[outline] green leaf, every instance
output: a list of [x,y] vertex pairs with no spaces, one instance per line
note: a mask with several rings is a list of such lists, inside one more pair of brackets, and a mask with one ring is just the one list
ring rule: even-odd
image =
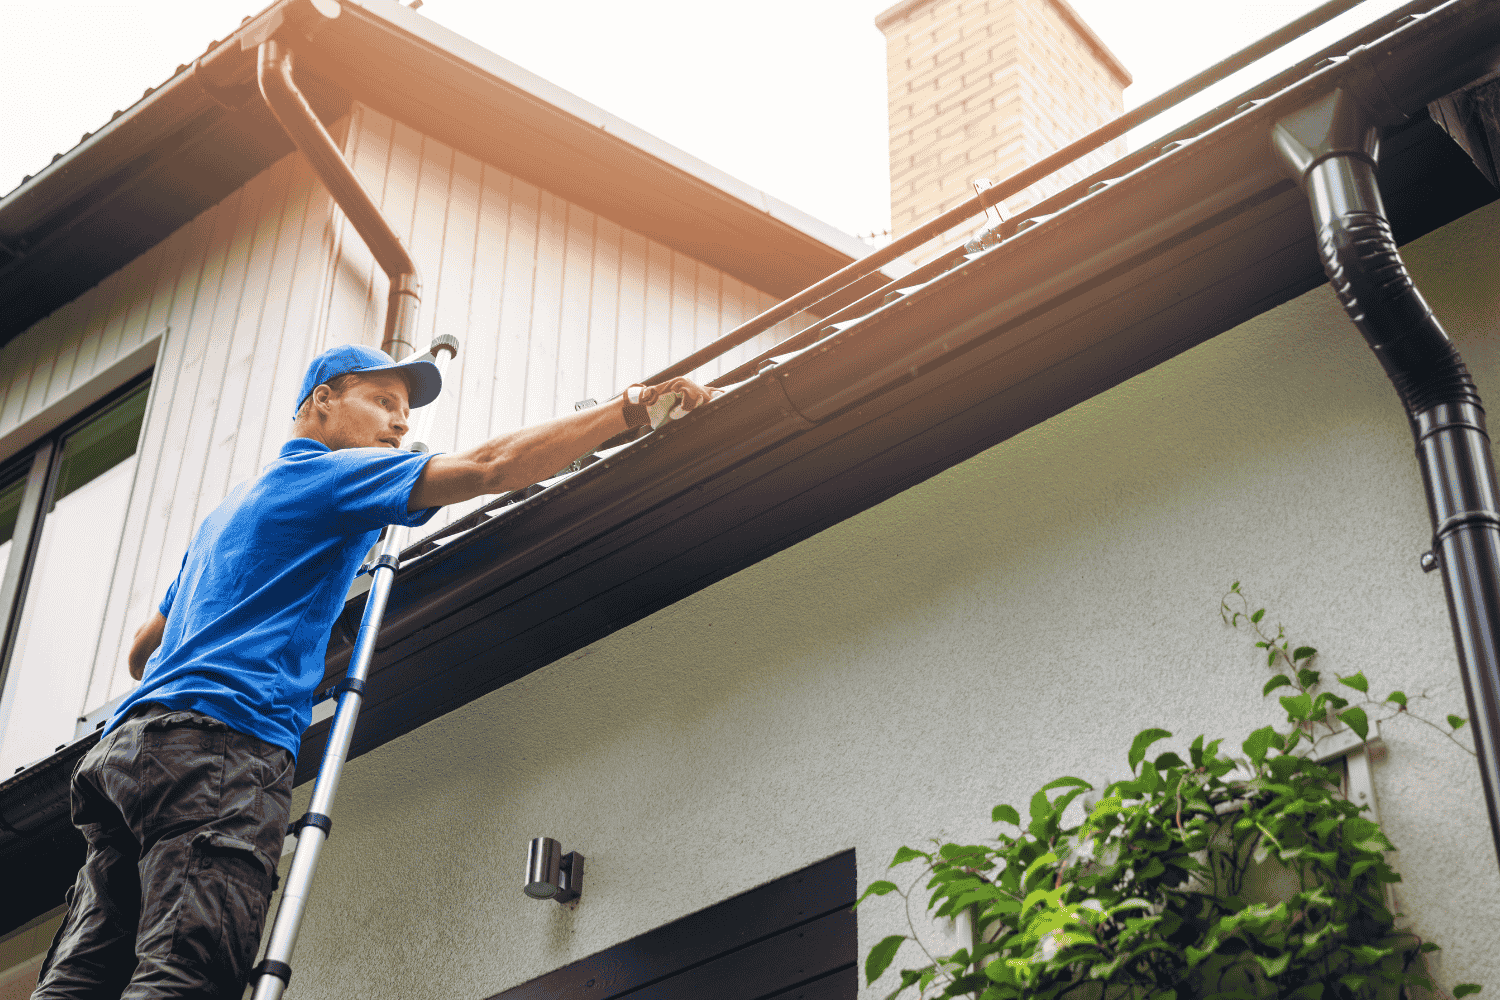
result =
[[1205,736],[1202,734],[1195,738],[1190,747],[1190,757],[1192,764],[1195,768],[1203,766],[1203,762],[1204,750],[1203,745]]
[[1143,731],[1136,736],[1132,744],[1128,758],[1130,768],[1133,774],[1145,756],[1146,750],[1150,745],[1158,740],[1170,737],[1171,733],[1165,730],[1156,728],[1151,728]]
[[1317,684],[1320,679],[1320,672],[1311,669],[1307,667],[1303,667],[1297,671],[1297,679],[1299,684],[1304,688],[1308,688]]
[[1167,752],[1158,756],[1154,762],[1154,766],[1160,771],[1175,767],[1185,767],[1186,763],[1174,752]]
[[1293,660],[1298,661],[1309,658],[1318,652],[1314,647],[1307,646],[1303,646],[1297,648],[1293,653]]
[[1307,719],[1312,709],[1312,697],[1305,693],[1294,696],[1284,696],[1279,699],[1288,716],[1289,721],[1302,721]]
[[1278,651],[1274,648],[1269,648],[1267,658],[1267,667],[1269,668],[1274,667],[1275,662]]
[[868,897],[872,895],[878,896],[898,891],[898,887],[894,883],[887,881],[876,881],[870,885],[851,908],[856,908]]
[[1292,956],[1291,952],[1285,951],[1274,957],[1267,957],[1259,955],[1254,956],[1268,979],[1281,975],[1286,969]]
[[1457,984],[1453,989],[1452,994],[1455,1000],[1459,998],[1480,992],[1483,986],[1471,983]]
[[931,861],[931,855],[918,851],[906,846],[902,846],[897,850],[892,861],[888,867],[892,868],[918,858],[922,858]]
[[893,1000],[911,986],[919,981],[925,973],[923,969],[908,969],[901,972],[901,986],[885,996],[884,1000]]
[[1286,674],[1277,674],[1268,681],[1263,688],[1263,697],[1268,695],[1274,690],[1280,687],[1292,685],[1292,681]]
[[1451,728],[1455,731],[1461,728],[1466,724],[1467,720],[1462,717],[1451,714],[1447,716],[1447,720]]
[[1341,684],[1362,692],[1368,693],[1368,684],[1367,680],[1361,671],[1353,675],[1347,677],[1339,676],[1338,679]]
[[1396,703],[1404,708],[1408,705],[1406,693],[1399,691],[1393,691],[1387,696],[1386,701]]
[[1259,623],[1265,615],[1265,609],[1261,608],[1253,613],[1250,617],[1251,623]]
[[1046,819],[1051,813],[1051,802],[1044,791],[1039,790],[1031,799],[1029,810],[1033,825]]
[[1018,812],[1014,807],[1004,804],[995,806],[992,812],[992,821],[997,822],[1007,822],[1016,826],[1020,826],[1020,816]]
[[1272,726],[1266,726],[1252,733],[1242,744],[1242,748],[1246,754],[1257,767],[1262,764],[1269,750],[1273,746],[1284,747],[1284,739]]
[[1061,787],[1076,787],[1088,790],[1093,787],[1090,783],[1082,779],[1075,777],[1066,776],[1054,780],[1043,786],[1040,790],[1044,792]]
[[1048,852],[1035,859],[1027,868],[1022,879],[1022,885],[1023,887],[1029,884],[1034,874],[1040,869],[1046,866],[1057,862],[1060,859],[1056,853]]
[[865,964],[865,969],[867,980],[867,986],[873,984],[885,971],[891,963],[899,947],[907,938],[903,935],[890,935],[872,947]]
[[1240,581],[1235,581],[1230,588],[1231,592],[1238,592],[1240,584]]
[[1355,706],[1338,713],[1336,717],[1347,725],[1363,740],[1367,739],[1369,726],[1366,714],[1362,708]]

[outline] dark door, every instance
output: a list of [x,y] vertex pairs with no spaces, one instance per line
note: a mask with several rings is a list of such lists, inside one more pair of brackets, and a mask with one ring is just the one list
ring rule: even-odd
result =
[[494,996],[495,1000],[855,1000],[858,986],[855,912],[850,909],[855,899],[855,853],[849,850]]

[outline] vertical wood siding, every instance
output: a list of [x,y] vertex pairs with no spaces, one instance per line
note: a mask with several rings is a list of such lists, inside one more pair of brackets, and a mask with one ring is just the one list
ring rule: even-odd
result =
[[[197,523],[231,489],[273,458],[288,433],[300,377],[312,356],[336,342],[381,343],[387,282],[366,247],[297,155],[280,161],[137,260],[0,349],[0,436],[30,420],[152,337],[163,336],[119,553],[101,553],[101,569],[113,581],[97,648],[81,715],[130,689],[123,657],[134,628],[148,617],[175,574]],[[424,284],[418,349],[438,333],[454,333],[463,341],[430,435],[434,450],[451,451],[517,427],[568,412],[586,397],[602,401],[776,303],[775,298],[494,167],[481,163],[358,104],[347,121],[346,155],[418,261]],[[803,318],[770,331],[698,373],[709,379],[806,326]],[[435,530],[483,501],[444,510],[426,530]]]

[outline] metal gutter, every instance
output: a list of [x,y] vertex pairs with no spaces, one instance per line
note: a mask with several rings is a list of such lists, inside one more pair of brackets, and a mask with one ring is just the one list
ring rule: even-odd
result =
[[[1398,392],[1411,427],[1433,527],[1432,548],[1422,559],[1423,570],[1441,570],[1496,852],[1500,859],[1500,500],[1484,409],[1473,379],[1458,352],[1414,284],[1397,249],[1376,178],[1381,127],[1406,116],[1400,87],[1393,94],[1378,63],[1350,76],[1337,88],[1277,124],[1271,134],[1275,148],[1309,199],[1318,232],[1317,243],[1327,276],[1356,328],[1362,333]],[[1500,68],[1499,52],[1488,64],[1478,69]]]

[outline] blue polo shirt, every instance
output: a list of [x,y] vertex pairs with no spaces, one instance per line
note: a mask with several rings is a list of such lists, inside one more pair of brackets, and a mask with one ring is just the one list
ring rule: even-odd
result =
[[159,608],[166,620],[162,643],[146,664],[141,684],[116,710],[104,732],[111,731],[134,705],[147,702],[205,713],[236,729],[297,753],[325,667],[324,660],[331,629],[364,556],[387,524],[417,526],[429,520],[438,508],[407,512],[411,491],[431,455],[382,448],[332,449],[312,439],[294,438],[257,479],[240,485],[201,523]]

